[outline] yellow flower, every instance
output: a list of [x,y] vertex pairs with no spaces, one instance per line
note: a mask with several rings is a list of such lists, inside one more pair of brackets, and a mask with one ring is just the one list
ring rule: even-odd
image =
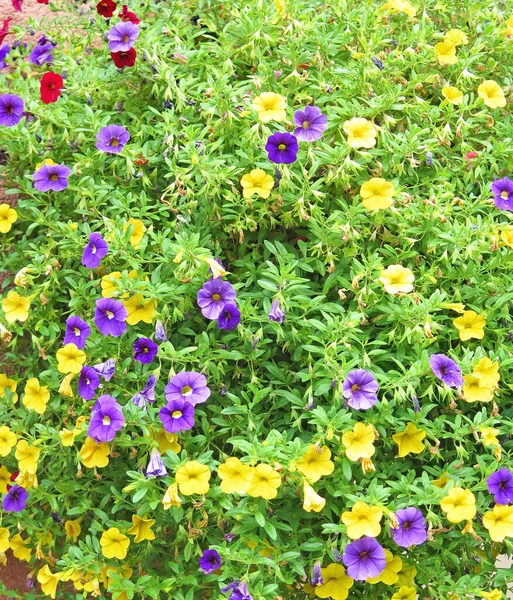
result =
[[220,486],[224,493],[229,494],[233,493],[242,494],[248,493],[253,477],[253,469],[247,465],[243,464],[237,457],[231,457],[226,460],[224,464],[219,465],[218,470],[218,474],[221,480]]
[[258,113],[258,117],[263,123],[267,123],[271,121],[284,121],[286,118],[286,110],[287,106],[286,102],[286,98],[278,94],[271,92],[264,92],[253,100],[252,106]]
[[310,486],[306,480],[303,480],[303,490],[304,496],[303,505],[303,509],[308,512],[320,512],[324,507],[326,503],[326,499],[317,494],[314,489]]
[[456,45],[451,41],[446,39],[441,42],[437,43],[434,47],[435,55],[438,60],[441,64],[447,64],[451,65],[457,63],[456,50]]
[[395,193],[395,190],[392,184],[381,178],[372,178],[363,184],[360,189],[360,195],[362,199],[362,203],[367,210],[380,210],[389,208],[393,203],[393,197]]
[[73,430],[65,429],[60,431],[59,432],[59,436],[64,447],[69,447],[73,445],[75,440],[75,438],[78,434],[77,430]]
[[487,357],[483,357],[475,367],[472,373],[472,375],[480,380],[482,386],[487,387],[495,387],[498,383],[500,379],[500,375],[498,371],[499,366],[498,361],[493,362]]
[[160,449],[161,453],[166,453],[164,452],[170,451],[176,454],[180,451],[181,447],[178,441],[178,436],[175,434],[169,433],[162,429],[158,431],[155,435],[155,439]]
[[248,490],[248,494],[253,497],[261,497],[267,500],[274,499],[277,495],[277,490],[281,484],[281,478],[278,472],[274,470],[270,465],[263,463],[259,463],[253,470],[253,474],[250,486]]
[[506,106],[506,101],[504,93],[498,83],[493,80],[485,80],[478,88],[478,96],[484,101],[485,105],[492,109],[504,107]]
[[130,244],[136,249],[138,249],[143,238],[144,237],[145,227],[141,220],[137,219],[130,218],[124,227],[124,232],[132,225],[132,231],[130,239]]
[[36,171],[40,169],[43,165],[51,165],[56,166],[57,164],[50,158],[46,158],[48,159],[45,159],[41,162],[36,164]]
[[330,475],[334,469],[334,463],[330,460],[331,456],[331,452],[327,446],[322,447],[311,445],[301,459],[297,462],[296,466],[299,472],[309,479],[309,481],[316,482],[323,476]]
[[16,445],[17,441],[16,435],[12,432],[8,426],[0,426],[0,456],[4,457],[10,454],[12,448]]
[[10,342],[12,338],[12,333],[8,330],[0,323],[0,340],[6,344]]
[[141,321],[148,324],[151,324],[157,305],[157,301],[152,299],[144,301],[144,296],[140,294],[136,294],[131,298],[123,303],[128,313],[126,320],[127,323],[132,326],[137,324]]
[[80,373],[82,367],[86,361],[86,354],[74,344],[71,343],[66,345],[57,351],[56,356],[58,363],[58,371],[64,374],[71,373],[76,374]]
[[345,453],[348,459],[355,462],[361,459],[369,459],[374,455],[375,451],[374,443],[376,436],[374,428],[370,425],[366,425],[363,423],[359,422],[354,425],[353,430],[343,434],[341,440],[345,448]]
[[486,427],[481,430],[481,441],[485,447],[490,446],[498,446],[500,445],[499,441],[496,436],[500,433],[500,429],[495,429],[491,427]]
[[214,258],[206,256],[201,256],[202,260],[209,265],[212,272],[212,275],[216,278],[226,276],[227,272]]
[[116,281],[119,281],[121,277],[121,271],[116,271],[102,277],[101,282],[102,296],[108,298],[116,297],[120,295],[120,292],[117,285],[116,286]]
[[413,587],[414,583],[414,579],[417,573],[415,566],[408,566],[403,564],[402,568],[398,574],[399,578],[397,584],[398,586]]
[[500,233],[501,238],[505,245],[511,248],[513,248],[513,228],[507,228],[509,229],[502,230],[501,235]]
[[186,496],[197,494],[206,494],[210,488],[209,481],[211,477],[211,473],[208,467],[197,461],[189,461],[177,470],[175,477],[178,484],[180,493]]
[[342,565],[335,563],[331,563],[325,568],[321,569],[322,576],[324,583],[321,585],[315,587],[315,594],[320,598],[331,598],[334,600],[345,600],[348,596],[349,590],[353,584],[353,579],[346,575],[344,567]]
[[6,528],[0,527],[0,553],[4,553],[8,550],[10,546],[9,541],[10,534],[8,529]]
[[31,272],[31,269],[27,267],[24,267],[18,271],[14,279],[14,282],[16,286],[25,287],[29,284],[29,279],[27,278],[27,274]]
[[385,553],[386,565],[384,570],[376,577],[367,579],[366,581],[371,584],[376,584],[381,582],[388,586],[394,585],[398,582],[399,578],[398,574],[401,569],[403,564],[401,558],[398,556],[394,557],[392,553],[389,550],[385,549]]
[[509,505],[495,505],[492,511],[485,513],[482,521],[485,528],[489,530],[490,539],[495,542],[501,542],[507,537],[513,537],[513,506]]
[[25,471],[21,471],[16,478],[15,481],[17,484],[26,489],[29,489],[33,487],[36,488],[38,487],[38,481],[36,473],[29,473]]
[[397,592],[393,594],[391,600],[416,600],[417,596],[415,588],[405,586],[401,586]]
[[464,378],[463,394],[464,398],[467,402],[474,402],[478,401],[483,402],[489,402],[493,399],[494,389],[483,385],[481,380],[472,375],[465,375]]
[[416,9],[406,0],[388,0],[382,7],[382,9],[387,9],[391,10],[395,14],[401,12],[412,18],[416,15]]
[[363,502],[356,502],[350,511],[344,512],[341,517],[342,522],[346,525],[348,537],[352,539],[358,539],[365,536],[372,537],[377,537],[381,531],[381,527],[380,522],[383,515],[382,509],[378,507],[370,506]]
[[9,378],[4,374],[0,374],[0,397],[5,396],[5,390],[8,389],[13,395],[13,402],[16,403],[18,399],[18,395],[15,393],[17,386],[17,382],[14,380]]
[[0,204],[0,233],[6,233],[10,231],[13,223],[18,219],[16,211],[12,209],[10,205],[3,203],[5,204]]
[[135,536],[134,542],[137,543],[141,542],[145,540],[155,540],[155,535],[151,528],[154,525],[155,521],[154,519],[147,519],[141,518],[134,514],[132,517],[132,527],[128,529],[127,533]]
[[74,394],[71,385],[71,380],[75,377],[76,373],[71,373],[66,375],[62,381],[59,387],[59,393],[67,397],[73,398]]
[[404,457],[410,453],[413,454],[417,454],[423,451],[425,447],[424,443],[421,441],[426,437],[426,432],[416,427],[413,423],[408,423],[407,428],[403,431],[392,436],[393,440],[398,444],[398,457]]
[[78,538],[81,532],[80,520],[66,520],[64,524],[66,535],[67,537],[77,541]]
[[8,491],[7,487],[10,483],[11,474],[6,467],[2,465],[1,467],[0,465],[0,494],[4,494]]
[[471,310],[466,310],[461,317],[454,319],[453,323],[459,331],[460,340],[466,341],[472,338],[481,339],[484,337],[484,328],[486,324],[486,320],[484,316],[480,315]]
[[380,275],[379,280],[384,286],[386,292],[394,295],[400,293],[407,293],[412,291],[413,289],[414,276],[411,270],[400,265],[396,264],[397,265],[391,265],[382,271]]
[[118,528],[113,527],[106,530],[108,531],[103,532],[100,540],[100,544],[102,549],[102,554],[107,558],[117,558],[122,560],[126,557],[130,543],[129,538],[120,532]]
[[512,16],[505,22],[506,24],[506,28],[503,33],[504,33],[504,35],[509,37],[513,36],[513,16]]
[[30,298],[19,295],[16,291],[11,290],[2,301],[2,310],[4,311],[6,320],[8,323],[12,323],[16,321],[24,322],[28,317],[28,312],[30,305]]
[[181,498],[178,494],[178,485],[176,482],[169,486],[162,500],[164,510],[168,510],[172,506],[180,506],[182,502]]
[[442,88],[441,92],[444,97],[448,102],[452,104],[459,105],[463,98],[463,94],[458,88],[451,86],[446,87]]
[[445,303],[441,305],[443,306],[441,307],[451,310],[460,314],[463,314],[465,311],[465,305],[461,303]]
[[480,596],[489,600],[501,600],[503,596],[501,591],[497,589],[493,589],[491,592],[479,591]]
[[450,490],[445,498],[441,501],[440,505],[441,509],[445,512],[448,520],[452,523],[458,523],[462,521],[470,521],[476,516],[475,496],[470,490],[458,487],[455,487]]
[[373,123],[364,118],[354,118],[343,123],[343,131],[348,135],[348,145],[353,148],[358,148],[362,147],[368,149],[374,147],[376,144],[377,131]]
[[464,45],[468,44],[468,36],[462,31],[458,29],[451,29],[445,34],[444,39],[452,42],[455,46]]
[[43,414],[46,410],[46,406],[50,398],[50,393],[47,386],[41,386],[37,378],[32,378],[27,381],[24,389],[25,393],[22,402],[27,409],[32,410],[39,414]]
[[257,194],[261,197],[265,199],[269,197],[271,191],[274,186],[274,178],[261,169],[260,168],[256,168],[242,177],[240,181],[241,185],[243,188],[243,198],[250,198],[253,194]]
[[17,444],[15,454],[15,456],[18,461],[18,466],[20,471],[25,471],[33,476],[37,470],[37,463],[40,454],[40,450],[34,446],[30,446],[25,440],[20,440]]
[[81,449],[79,454],[81,462],[87,467],[90,468],[96,467],[101,468],[107,466],[109,462],[109,456],[110,448],[108,444],[104,442],[97,444],[92,438],[87,437]]
[[30,543],[30,537],[25,540],[22,539],[20,534],[15,534],[10,540],[9,544],[14,556],[20,560],[28,562],[31,556],[31,548],[24,545]]
[[52,573],[48,565],[44,565],[37,573],[37,581],[41,584],[41,588],[44,594],[54,599],[56,598],[57,585],[61,578],[61,573]]

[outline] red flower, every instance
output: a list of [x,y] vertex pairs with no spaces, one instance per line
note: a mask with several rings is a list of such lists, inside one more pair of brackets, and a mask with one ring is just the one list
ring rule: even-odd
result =
[[100,0],[96,6],[96,9],[99,14],[107,18],[112,17],[116,8],[116,3],[112,0]]
[[478,157],[478,153],[474,151],[472,151],[465,154],[465,158],[468,160],[470,160]]
[[41,4],[45,4],[47,5],[49,4],[49,0],[37,0],[37,3]]
[[11,0],[12,4],[13,7],[15,11],[22,11],[22,4],[23,0]]
[[0,44],[2,44],[2,43],[9,32],[9,24],[12,19],[12,17],[11,17],[4,20],[2,28],[0,30]]
[[61,76],[53,72],[48,72],[43,75],[40,86],[40,94],[42,102],[46,104],[52,103],[57,101],[60,95],[60,92],[63,86],[63,80]]
[[119,18],[120,18],[124,21],[130,21],[133,23],[132,24],[136,25],[140,23],[140,21],[134,13],[130,11],[128,11],[128,6],[123,4],[121,13],[119,14]]
[[115,66],[119,68],[130,67],[134,66],[136,59],[136,50],[132,47],[127,51],[111,52],[111,57],[114,62]]

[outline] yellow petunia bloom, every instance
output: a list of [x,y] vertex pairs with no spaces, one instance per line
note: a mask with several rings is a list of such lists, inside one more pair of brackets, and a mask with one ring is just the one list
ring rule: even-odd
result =
[[36,473],[29,473],[25,471],[20,471],[18,475],[15,480],[16,483],[22,487],[27,490],[31,488],[38,488],[38,481]]
[[9,549],[10,545],[9,541],[10,535],[10,533],[8,529],[3,527],[0,527],[0,552],[4,553]]
[[73,430],[65,429],[60,431],[59,432],[59,436],[64,447],[71,447],[74,443],[75,439],[79,432],[78,433],[75,429]]
[[126,531],[127,533],[135,536],[134,542],[137,543],[141,542],[145,540],[150,540],[150,541],[155,539],[155,535],[151,528],[155,523],[155,519],[147,519],[141,518],[134,514],[132,517],[132,527]]
[[253,497],[261,497],[267,500],[274,499],[277,495],[277,490],[281,484],[281,478],[278,472],[273,469],[269,464],[259,463],[253,470],[253,474],[250,486],[248,490],[248,494]]
[[325,446],[321,448],[315,445],[311,445],[301,459],[296,464],[297,470],[301,473],[311,482],[316,482],[323,476],[330,475],[334,469],[334,464],[331,460],[331,452],[328,447]]
[[401,12],[412,18],[416,15],[416,9],[406,0],[388,0],[382,7],[382,9],[391,10],[394,14],[401,13]]
[[162,500],[162,503],[164,510],[168,510],[172,506],[180,506],[182,502],[181,498],[178,494],[178,484],[175,482],[169,486]]
[[41,588],[44,594],[54,599],[56,599],[57,585],[61,578],[61,573],[52,573],[48,565],[44,565],[37,573],[37,581],[41,584]]
[[486,427],[481,430],[481,441],[485,447],[490,446],[499,446],[500,442],[496,436],[500,433],[500,429],[495,429],[491,427]]
[[478,95],[488,107],[493,109],[498,108],[506,107],[506,101],[504,93],[498,83],[493,80],[486,80],[477,88]]
[[350,511],[344,512],[341,517],[342,522],[346,525],[348,537],[352,539],[358,539],[365,536],[372,537],[377,537],[381,531],[381,527],[380,522],[383,515],[382,508],[371,506],[363,502],[356,502]]
[[152,299],[144,300],[144,296],[140,294],[136,294],[131,298],[123,303],[128,313],[126,320],[127,323],[132,326],[137,324],[141,321],[148,324],[151,324],[157,305],[157,301]]
[[426,432],[417,428],[414,424],[409,422],[406,429],[392,436],[393,440],[398,444],[398,457],[404,457],[409,454],[417,454],[423,451],[425,447],[424,443],[421,441],[426,437]]
[[168,451],[170,451],[176,454],[180,451],[181,447],[178,441],[178,436],[175,434],[169,433],[162,429],[157,432],[154,437],[157,443],[162,454]]
[[453,320],[454,327],[458,328],[460,340],[466,341],[472,338],[481,339],[484,337],[484,328],[486,324],[486,320],[484,316],[480,315],[471,310],[466,310],[461,317],[459,317]]
[[101,468],[107,466],[109,462],[109,458],[110,448],[108,444],[104,442],[98,444],[91,438],[88,436],[82,447],[79,454],[81,462],[88,468],[95,468],[93,467]]
[[495,505],[493,509],[483,515],[483,526],[489,530],[490,539],[495,542],[502,542],[507,537],[513,537],[513,506],[509,505]]
[[15,285],[18,286],[23,287],[27,287],[30,281],[30,280],[27,276],[31,271],[31,269],[27,267],[23,267],[23,268],[19,270],[15,276],[14,281]]
[[506,26],[506,28],[503,33],[505,36],[512,37],[513,35],[513,16],[512,16],[505,22]]
[[437,43],[434,47],[435,56],[440,63],[444,65],[451,65],[457,63],[456,50],[456,45],[451,41],[446,39],[441,42]]
[[390,586],[394,585],[398,582],[399,578],[398,574],[401,570],[403,565],[402,560],[399,556],[395,556],[387,549],[385,549],[385,553],[386,565],[384,570],[376,577],[367,579],[366,581],[371,584],[383,583]]
[[370,425],[366,425],[358,421],[355,425],[352,431],[347,432],[342,435],[341,441],[345,448],[345,453],[348,459],[355,462],[361,459],[369,459],[374,455],[375,451],[374,442],[376,438],[376,434],[374,428]]
[[71,380],[75,377],[76,373],[69,373],[62,381],[59,387],[59,393],[67,397],[73,398],[74,394],[71,385]]
[[126,557],[130,543],[129,538],[120,532],[118,528],[112,527],[102,533],[100,542],[102,553],[106,558],[117,558],[122,560]]
[[80,520],[66,520],[64,524],[66,536],[76,542],[82,530],[80,524]]
[[464,375],[464,385],[462,390],[465,401],[470,403],[479,401],[482,402],[490,402],[493,398],[494,392],[494,388],[492,387],[483,386],[480,379],[472,375]]
[[2,309],[5,314],[5,318],[8,323],[12,323],[16,321],[24,322],[28,317],[30,305],[30,298],[22,296],[12,289],[2,301]]
[[17,439],[16,435],[12,432],[8,426],[0,426],[0,456],[3,457],[9,455],[12,449],[17,443]]
[[258,116],[261,122],[266,123],[273,121],[284,121],[286,118],[286,110],[287,106],[286,102],[286,98],[278,94],[271,92],[263,92],[253,100],[252,107],[258,112]]
[[146,229],[142,221],[138,219],[130,218],[124,227],[124,232],[132,225],[132,231],[130,239],[130,244],[136,249],[138,249],[143,238]]
[[4,203],[0,205],[0,233],[8,233],[11,229],[13,224],[17,219],[17,212],[9,205]]
[[513,228],[510,228],[502,230],[500,236],[505,245],[511,248],[513,248]]
[[17,382],[14,380],[9,378],[4,374],[0,374],[0,397],[5,395],[5,390],[8,389],[13,395],[13,402],[16,403],[18,399],[18,395],[16,394]]
[[29,537],[24,541],[20,534],[16,534],[11,538],[9,543],[11,551],[13,552],[14,557],[20,560],[28,562],[31,556],[30,539]]
[[10,479],[12,475],[6,467],[2,465],[1,467],[0,465],[0,494],[2,494],[7,493],[8,489],[7,486],[11,484],[11,479]]
[[304,496],[303,505],[303,509],[307,512],[320,512],[324,507],[326,503],[326,499],[317,494],[311,485],[305,480],[303,480],[303,492]]
[[[121,291],[117,283],[121,280],[122,274],[120,271],[115,271],[102,277],[101,282],[102,293],[102,297],[111,298],[115,298],[119,297],[123,298],[127,298],[129,294],[125,294],[121,295]],[[137,279],[139,275],[137,270],[132,270],[128,272],[128,279]]]
[[246,174],[241,178],[240,183],[243,188],[243,198],[249,198],[253,195],[256,194],[265,199],[268,198],[274,185],[274,178],[261,169],[257,168]]
[[46,410],[46,406],[50,398],[50,393],[47,386],[41,386],[39,380],[36,378],[32,378],[27,381],[24,390],[25,394],[22,400],[23,405],[28,409],[34,411],[39,414],[43,414]]
[[361,147],[369,149],[375,146],[376,144],[377,131],[373,123],[364,118],[353,118],[352,120],[346,120],[343,124],[343,131],[348,135],[348,145],[353,148],[359,148]]
[[483,357],[474,368],[472,375],[480,380],[482,386],[489,387],[493,387],[497,385],[500,379],[500,375],[498,371],[499,367],[498,361],[493,362],[487,357]]
[[208,264],[214,278],[226,276],[227,272],[224,267],[220,264],[212,257],[206,256],[202,256],[201,259],[207,264]]
[[37,464],[40,454],[40,449],[34,446],[30,446],[25,440],[20,440],[17,444],[15,454],[15,456],[18,461],[18,466],[20,471],[25,471],[29,474],[34,475],[37,470]]
[[393,594],[391,600],[416,600],[417,596],[416,590],[413,587],[401,586],[397,592]]
[[400,265],[391,265],[383,270],[380,275],[379,280],[384,286],[386,292],[394,295],[400,293],[410,293],[413,289],[414,276],[411,270]]
[[397,584],[398,586],[403,587],[403,586],[408,587],[413,587],[414,583],[414,579],[417,573],[416,566],[408,566],[403,564],[402,568],[398,574],[399,578]]
[[475,517],[476,513],[475,496],[470,490],[458,487],[455,487],[450,490],[445,498],[441,501],[440,505],[441,509],[445,512],[448,520],[452,523],[458,523],[462,521],[470,521]]
[[70,373],[75,374],[79,374],[86,361],[86,354],[74,344],[66,344],[66,345],[57,351],[56,356],[58,363],[58,372],[65,374]]
[[372,178],[363,184],[360,189],[360,195],[362,199],[362,203],[365,208],[369,210],[381,210],[389,208],[393,203],[393,197],[396,193],[393,184],[381,178]]
[[459,105],[463,99],[463,94],[458,88],[451,86],[446,87],[442,88],[441,92],[447,102],[452,104]]
[[352,586],[354,582],[353,579],[346,575],[344,567],[342,565],[335,563],[331,563],[326,568],[322,568],[321,572],[324,583],[321,585],[315,586],[315,593],[318,598],[331,598],[334,600],[345,600],[348,596],[349,590]]
[[451,29],[445,34],[444,39],[452,42],[455,46],[464,45],[468,45],[468,36],[462,31],[458,29]]
[[488,600],[501,600],[503,597],[502,593],[499,589],[495,589],[490,592],[480,591],[479,592],[480,596],[487,599]]
[[243,464],[237,457],[231,457],[226,460],[224,464],[219,465],[218,469],[218,474],[221,480],[220,486],[224,493],[229,494],[233,493],[242,494],[246,494],[251,486],[253,475],[253,470],[250,466]]
[[210,488],[209,481],[211,477],[210,469],[206,466],[197,461],[189,461],[178,469],[175,476],[176,481],[178,484],[180,493],[186,496],[197,494],[206,494]]

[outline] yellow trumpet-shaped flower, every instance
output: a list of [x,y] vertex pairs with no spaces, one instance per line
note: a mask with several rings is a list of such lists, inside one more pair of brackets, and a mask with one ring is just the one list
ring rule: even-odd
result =
[[334,600],[344,600],[348,597],[349,591],[353,584],[353,579],[346,575],[344,567],[342,565],[335,563],[331,563],[326,568],[322,568],[321,572],[324,583],[315,587],[315,593],[318,598],[331,598]]
[[494,393],[494,387],[490,387],[482,385],[482,380],[472,375],[466,375],[463,377],[464,383],[462,391],[464,399],[468,402],[489,402],[493,399]]
[[155,519],[147,519],[141,518],[134,514],[132,517],[132,527],[126,531],[127,533],[135,536],[134,542],[137,543],[141,542],[145,540],[150,540],[150,541],[155,539],[155,535],[151,528],[155,523]]
[[398,444],[398,457],[404,457],[411,453],[412,454],[417,454],[423,451],[425,447],[425,445],[422,440],[426,437],[426,432],[418,428],[412,423],[408,423],[406,429],[392,436],[393,440]]
[[394,556],[389,550],[385,549],[385,553],[386,565],[384,570],[376,577],[367,579],[366,581],[371,584],[383,583],[390,586],[394,585],[398,582],[399,578],[398,574],[401,570],[403,565],[402,560],[399,556]]
[[56,356],[58,363],[58,371],[64,374],[71,373],[76,374],[80,373],[81,370],[86,361],[86,354],[74,344],[66,344],[66,345],[57,351]]
[[237,457],[231,457],[226,460],[224,464],[219,465],[218,470],[218,474],[221,479],[221,489],[227,494],[233,493],[242,494],[246,494],[251,486],[252,483],[254,470],[250,466],[243,464]]
[[441,42],[437,43],[434,47],[435,55],[438,61],[442,64],[447,65],[451,65],[457,62],[456,50],[456,46],[451,40],[445,39]]
[[442,88],[441,92],[443,96],[447,102],[455,105],[459,105],[463,99],[463,94],[458,88],[451,86],[446,87]]
[[455,487],[450,490],[445,498],[441,501],[440,505],[441,509],[445,512],[448,520],[452,523],[458,523],[462,521],[470,521],[475,517],[476,513],[475,496],[470,490],[458,487]]
[[278,472],[273,469],[270,464],[261,463],[254,467],[250,486],[248,490],[248,494],[253,497],[261,497],[267,500],[274,499],[277,495],[277,490],[281,484],[281,478]]
[[256,194],[265,199],[268,198],[274,185],[274,178],[261,169],[257,168],[252,170],[241,178],[240,183],[243,188],[243,198],[249,198],[253,195]]
[[278,94],[271,92],[263,92],[253,100],[252,107],[258,112],[258,116],[261,122],[266,123],[273,121],[284,121],[286,118],[286,109],[287,107],[286,98]]
[[473,338],[476,339],[482,339],[484,336],[484,328],[486,324],[485,316],[479,315],[474,311],[470,310],[466,310],[461,317],[457,317],[453,322],[454,326],[458,329],[460,340],[465,341]]
[[8,233],[11,229],[13,224],[17,219],[17,212],[9,205],[4,203],[0,205],[0,233]]
[[353,430],[343,434],[341,441],[345,448],[345,453],[349,460],[354,461],[369,459],[374,455],[375,451],[374,442],[376,438],[376,432],[372,426],[360,422],[355,424]]
[[94,439],[93,439],[88,436],[82,447],[79,454],[81,462],[88,468],[95,468],[93,467],[101,468],[107,466],[109,462],[109,458],[110,448],[108,444],[104,442],[97,444]]
[[347,134],[348,138],[347,141],[349,146],[353,148],[360,148],[360,147],[369,149],[375,146],[376,144],[377,131],[373,123],[364,118],[354,118],[343,123],[343,131]]
[[25,394],[22,400],[23,405],[28,409],[34,411],[39,414],[43,414],[46,410],[46,406],[50,398],[50,393],[47,386],[41,386],[39,380],[36,378],[30,378],[27,382],[24,390]]
[[37,464],[40,453],[40,449],[29,445],[26,440],[21,440],[17,443],[15,456],[18,461],[18,466],[20,471],[24,471],[31,475],[35,475],[37,468]]
[[12,449],[17,443],[17,438],[15,434],[11,431],[9,427],[4,425],[0,427],[0,456],[4,457],[9,455]]
[[24,322],[28,317],[30,305],[30,298],[22,296],[12,289],[3,300],[1,304],[3,312],[5,313],[5,318],[8,323],[12,323],[16,321]]
[[130,244],[136,249],[138,249],[143,238],[146,229],[143,222],[138,219],[130,218],[124,227],[125,232],[132,225],[132,230],[130,238]]
[[56,599],[57,585],[61,578],[61,574],[57,573],[52,573],[48,565],[44,565],[37,573],[37,581],[41,584],[41,588],[44,594],[54,599]]
[[393,197],[396,193],[393,184],[381,178],[372,178],[363,184],[360,189],[360,195],[362,199],[362,203],[365,208],[369,210],[383,210],[389,208],[393,203]]
[[312,444],[303,456],[296,464],[297,470],[305,476],[309,481],[314,482],[318,481],[323,476],[330,475],[334,469],[334,464],[331,460],[331,452],[327,446],[319,447]]
[[172,506],[181,506],[182,501],[178,493],[178,484],[175,482],[169,486],[162,500],[162,503],[164,510],[168,510]]
[[344,512],[341,517],[342,522],[346,525],[348,537],[352,539],[358,539],[365,536],[372,537],[377,537],[381,531],[381,527],[380,522],[383,515],[382,508],[371,506],[363,502],[357,502],[350,511]]
[[484,527],[489,531],[490,538],[495,542],[501,542],[507,537],[513,537],[513,506],[509,505],[495,505],[492,510],[484,514],[482,522]]
[[185,496],[196,494],[206,494],[210,488],[209,481],[211,477],[210,469],[206,466],[197,461],[189,461],[178,469],[175,476],[180,492]]
[[308,512],[320,512],[324,507],[326,503],[326,499],[317,494],[311,485],[305,480],[303,480],[303,490],[304,496],[303,505],[303,509]]
[[106,558],[117,558],[122,560],[126,557],[130,543],[129,538],[120,532],[118,528],[113,527],[102,533],[100,542],[102,553]]
[[506,106],[506,101],[504,92],[497,82],[493,80],[485,80],[478,88],[478,95],[489,108],[501,108]]
[[379,280],[384,286],[386,292],[394,295],[400,293],[410,293],[413,289],[414,276],[411,270],[402,266],[397,264],[398,265],[391,265],[382,271],[380,275]]

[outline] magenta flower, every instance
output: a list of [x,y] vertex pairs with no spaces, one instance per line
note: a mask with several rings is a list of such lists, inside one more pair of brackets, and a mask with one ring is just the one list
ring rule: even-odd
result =
[[91,233],[89,236],[89,243],[85,246],[82,257],[81,264],[88,268],[96,268],[100,265],[102,258],[104,258],[108,252],[108,246],[106,242],[99,233]]
[[348,544],[345,549],[342,559],[347,571],[348,576],[355,580],[360,581],[379,576],[384,570],[386,566],[385,552],[383,548],[375,538],[369,537],[363,537]]
[[456,388],[461,387],[464,383],[460,368],[455,361],[443,354],[434,354],[430,356],[430,366],[434,374],[447,386]]
[[296,161],[298,149],[299,148],[297,138],[292,134],[285,132],[276,132],[268,138],[265,149],[267,151],[269,160],[278,164],[290,164]]
[[205,574],[210,574],[217,570],[221,565],[221,558],[219,554],[216,550],[212,549],[206,549],[203,553],[199,561],[200,569]]
[[124,418],[121,407],[114,398],[108,395],[101,395],[91,409],[91,418],[88,431],[88,436],[94,439],[97,443],[104,442],[109,442],[113,440],[117,431],[123,427],[124,422]]
[[100,383],[100,377],[93,367],[84,366],[81,370],[78,382],[78,394],[86,400],[91,400],[95,395]]
[[151,453],[149,462],[147,466],[146,475],[147,478],[151,476],[160,477],[164,477],[168,474],[166,469],[162,461],[161,455],[158,450],[154,449]]
[[357,369],[349,372],[343,384],[343,392],[344,396],[347,400],[349,406],[358,410],[366,410],[372,407],[378,401],[377,394],[379,387],[377,382],[371,373],[363,369]]
[[312,142],[320,139],[327,128],[327,118],[318,107],[307,105],[304,111],[299,110],[295,112],[293,119],[296,126],[294,133],[295,137],[300,141],[305,142]]
[[159,417],[163,424],[165,430],[169,433],[176,433],[191,429],[194,425],[194,406],[186,401],[178,399],[170,401],[165,407],[162,407],[159,413]]
[[494,496],[495,503],[503,505],[513,503],[513,474],[506,468],[502,468],[491,474],[487,479],[487,485],[489,490]]
[[22,487],[18,485],[13,485],[8,491],[2,502],[2,510],[9,512],[20,512],[25,508],[28,495],[27,491]]
[[219,278],[217,279],[211,279],[204,284],[203,288],[198,291],[197,300],[199,306],[204,317],[215,321],[219,316],[226,303],[233,303],[236,297],[236,292],[232,285],[228,282]]
[[65,165],[55,165],[43,164],[40,169],[33,174],[34,184],[34,188],[39,191],[45,192],[52,190],[57,192],[66,189],[68,186],[68,180],[71,170]]
[[126,52],[132,48],[140,32],[138,26],[131,23],[129,20],[125,22],[119,22],[111,28],[108,34],[108,38],[109,42],[108,47],[111,52]]
[[285,318],[285,313],[281,309],[280,305],[279,300],[275,299],[272,303],[268,316],[269,320],[273,322],[283,323]]
[[241,313],[235,304],[230,304],[226,303],[219,315],[217,320],[217,324],[219,329],[227,330],[231,330],[235,328],[240,322]]
[[11,94],[2,94],[0,97],[0,125],[11,127],[17,125],[22,119],[24,112],[24,103],[21,97]]
[[71,343],[75,344],[79,349],[83,349],[86,345],[86,341],[90,334],[90,326],[78,316],[70,316],[66,322],[66,328],[64,340],[64,345]]
[[134,360],[138,361],[144,364],[148,364],[152,362],[156,355],[158,351],[158,346],[149,338],[145,338],[141,337],[136,340],[133,345],[134,353]]
[[96,303],[94,321],[99,330],[104,336],[111,335],[114,337],[118,337],[126,331],[126,320],[128,313],[122,302],[116,300],[111,298],[100,298]]
[[181,372],[171,378],[165,389],[165,396],[168,401],[182,400],[187,402],[194,406],[199,403],[203,403],[207,400],[211,393],[208,387],[206,378],[203,374],[196,372]]
[[420,545],[427,541],[427,529],[425,520],[420,510],[414,507],[408,507],[397,511],[396,516],[399,522],[399,527],[396,529],[391,528],[391,533],[394,540],[397,545],[403,547],[408,548],[413,545]]
[[494,204],[501,210],[506,210],[513,211],[513,182],[507,177],[502,178],[504,179],[496,180],[491,184],[491,189],[494,196]]
[[130,135],[128,131],[124,126],[116,125],[109,125],[102,128],[97,135],[97,139],[96,148],[106,153],[117,154],[121,152],[126,144],[130,140]]

